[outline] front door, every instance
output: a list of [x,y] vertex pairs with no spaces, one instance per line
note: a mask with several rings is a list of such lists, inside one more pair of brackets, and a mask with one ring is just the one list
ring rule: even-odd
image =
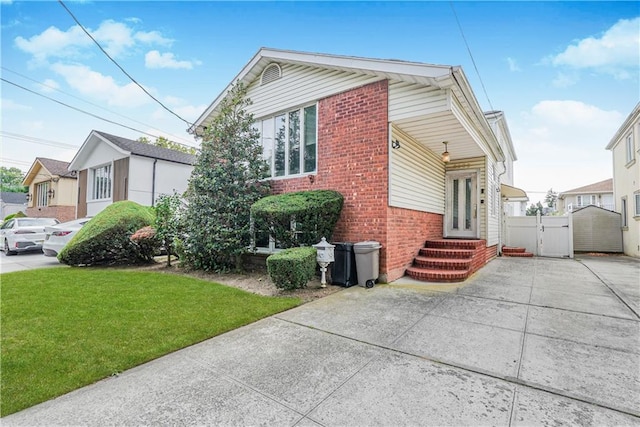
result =
[[476,171],[470,172],[448,172],[446,178],[446,197],[447,201],[446,210],[444,232],[444,237],[474,238],[478,238],[478,209],[477,184],[478,180]]

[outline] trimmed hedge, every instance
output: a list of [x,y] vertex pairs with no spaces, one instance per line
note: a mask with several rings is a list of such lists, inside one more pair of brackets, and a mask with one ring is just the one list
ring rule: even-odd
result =
[[[293,248],[301,245],[310,246],[319,242],[322,237],[330,241],[336,224],[340,216],[344,201],[343,197],[339,192],[331,190],[312,190],[269,196],[258,201],[251,206],[251,214],[254,224],[254,230],[267,231],[285,248]],[[295,232],[291,230],[291,222],[295,221]]]
[[137,245],[130,240],[131,236],[138,230],[153,223],[154,217],[152,209],[130,201],[119,201],[110,205],[94,217],[83,227],[77,233],[58,255],[58,259],[63,263],[70,265],[98,265],[135,264],[149,262],[140,251]]
[[271,279],[277,288],[287,290],[302,288],[314,277],[316,269],[316,249],[311,247],[300,247],[287,249],[269,256],[266,261],[268,273]]

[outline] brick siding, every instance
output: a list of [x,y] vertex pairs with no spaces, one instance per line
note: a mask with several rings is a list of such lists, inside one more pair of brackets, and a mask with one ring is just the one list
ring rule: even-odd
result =
[[61,222],[65,222],[70,221],[76,219],[75,215],[76,213],[75,206],[49,206],[45,207],[28,207],[25,213],[28,217],[57,218]]

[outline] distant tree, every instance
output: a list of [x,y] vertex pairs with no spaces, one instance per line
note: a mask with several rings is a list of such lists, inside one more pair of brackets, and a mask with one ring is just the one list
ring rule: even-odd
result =
[[167,254],[167,267],[171,267],[171,256],[177,253],[176,246],[180,237],[181,229],[181,213],[182,203],[180,194],[175,193],[172,195],[162,195],[156,200],[155,209],[155,224],[156,234],[166,250]]
[[253,127],[254,117],[245,110],[252,103],[246,96],[246,87],[240,83],[236,83],[218,107],[219,111],[203,134],[201,147],[185,195],[187,206],[185,221],[184,259],[180,261],[196,269],[217,271],[238,270],[242,267],[241,258],[250,244],[250,206],[269,193],[269,186],[262,181],[267,175],[269,165],[264,161],[258,131]]
[[157,137],[155,141],[152,141],[148,138],[143,136],[143,137],[138,138],[138,142],[154,145],[159,147],[171,149],[185,153],[195,155],[197,152],[196,148],[192,147],[169,140],[163,136]]
[[21,184],[24,178],[24,174],[19,168],[13,167],[9,168],[2,166],[0,169],[0,191],[5,192],[28,192],[28,187]]
[[547,207],[553,208],[555,211],[558,195],[558,194],[551,189],[549,189],[545,197],[544,201]]
[[526,213],[527,216],[535,216],[539,213],[541,216],[544,215],[544,208],[541,202],[537,202],[537,204],[531,204],[529,208],[527,208]]

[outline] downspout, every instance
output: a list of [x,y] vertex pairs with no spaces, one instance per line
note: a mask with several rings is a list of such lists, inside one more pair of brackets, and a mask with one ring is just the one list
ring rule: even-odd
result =
[[500,206],[500,217],[501,221],[500,225],[498,229],[498,241],[499,239],[498,248],[498,252],[497,254],[499,257],[502,256],[502,249],[503,243],[502,241],[503,229],[505,221],[504,212],[504,208],[501,193],[501,176],[505,174],[507,170],[506,167],[506,159],[502,160],[503,171],[498,175],[497,179],[497,183],[498,187],[497,189],[500,196],[499,198]]
[[151,196],[152,196],[151,206],[154,207],[155,198],[155,194],[156,174],[156,169],[157,159],[154,159],[153,167],[152,172],[152,192]]

